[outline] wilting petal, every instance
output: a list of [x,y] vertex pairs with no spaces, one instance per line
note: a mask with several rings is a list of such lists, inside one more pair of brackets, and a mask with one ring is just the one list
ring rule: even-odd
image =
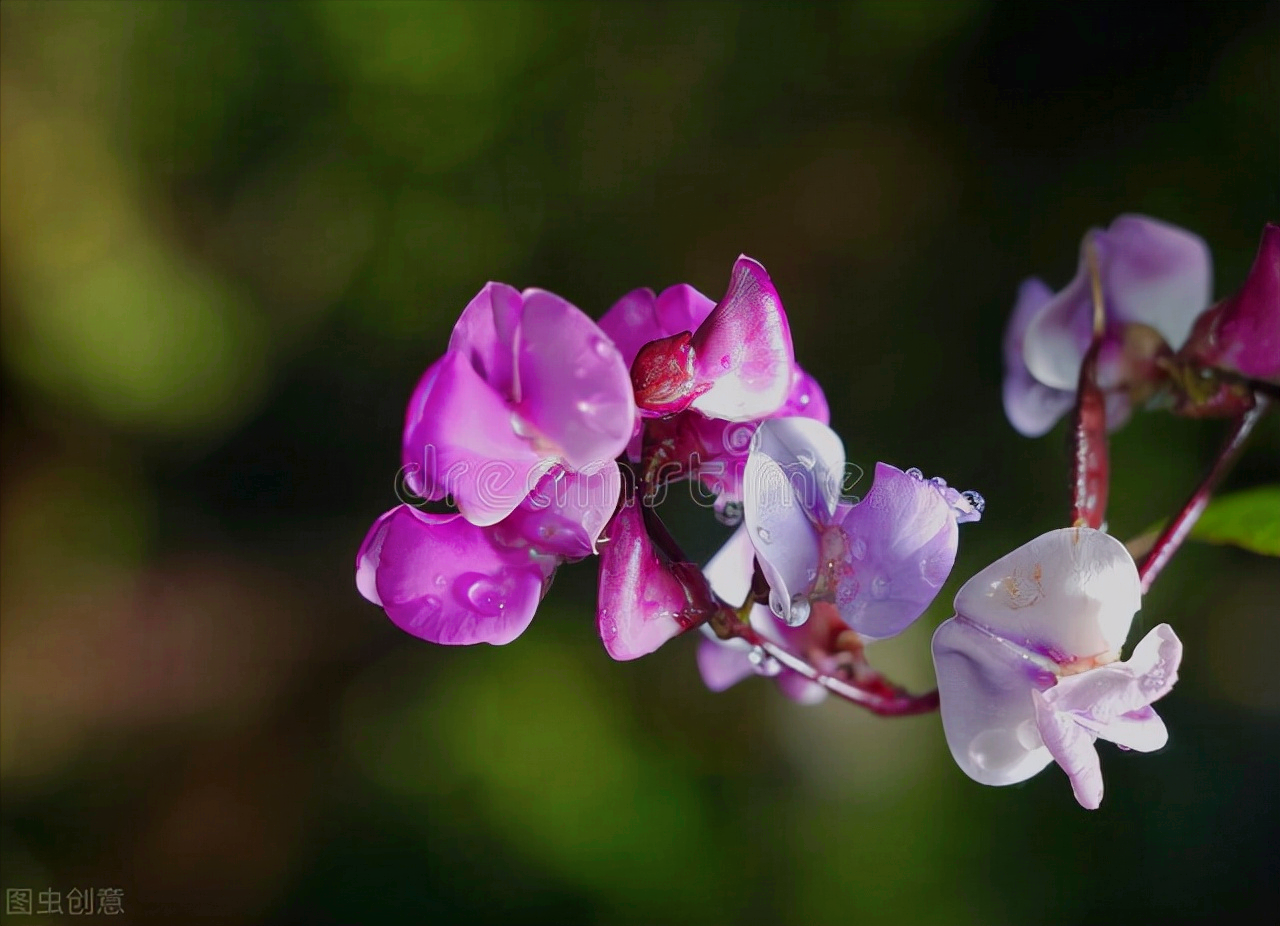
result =
[[699,643],[696,655],[699,672],[706,687],[713,692],[720,692],[755,674],[749,655],[752,646],[739,639],[724,640],[705,636]]
[[544,476],[527,498],[505,519],[493,528],[500,541],[510,546],[527,546],[541,553],[577,560],[594,553],[596,541],[616,509],[622,486],[622,478],[617,463],[611,462],[584,472],[568,472],[559,467]]
[[694,334],[691,343],[696,378],[699,383],[709,383],[710,387],[693,399],[692,408],[708,416],[734,421],[743,421],[763,417],[776,411],[786,399],[791,387],[794,355],[789,328],[781,302],[764,268],[758,263],[744,256],[736,262],[727,293]]
[[479,376],[487,382],[506,400],[513,397],[515,350],[515,334],[522,311],[522,299],[520,293],[512,287],[501,283],[489,282],[472,300],[464,310],[453,330],[449,345],[449,351],[464,354]]
[[1038,382],[1028,369],[1023,354],[1025,334],[1032,317],[1053,299],[1052,291],[1041,281],[1033,278],[1024,282],[1020,288],[1017,302],[1004,337],[1004,352],[1005,374],[1003,386],[1003,400],[1007,416],[1016,430],[1025,436],[1036,437],[1046,434],[1071,407],[1074,399],[1074,390],[1055,389]]
[[524,311],[518,337],[517,362],[517,411],[572,469],[583,469],[613,460],[624,450],[632,434],[636,415],[627,368],[619,351],[601,329],[582,312],[559,297],[541,290],[526,290],[524,294]]
[[631,660],[650,653],[709,613],[714,608],[708,597],[694,597],[691,582],[682,583],[676,576],[679,570],[686,579],[702,577],[688,564],[669,564],[659,556],[647,534],[640,503],[622,505],[610,524],[600,555],[598,610],[598,629],[607,652],[616,660]]
[[1119,652],[1140,603],[1140,585],[1134,561],[1122,543],[1101,531],[1088,528],[1066,528],[1045,533],[996,561],[965,583],[954,600],[957,614],[1002,638],[1064,665],[1077,659]]
[[1085,809],[1097,809],[1100,805],[1104,789],[1099,759],[1092,736],[1070,716],[1056,710],[1039,691],[1032,691],[1032,696],[1038,729],[1045,745],[1054,759],[1068,776],[1076,799]]
[[945,620],[934,634],[932,648],[940,698],[940,711],[946,739],[955,761],[968,776],[985,785],[1005,785],[1023,781],[1041,771],[1052,759],[1036,728],[1034,704],[1029,693],[1054,685],[1054,674],[1026,658],[1022,651],[958,617]]
[[1186,338],[1197,315],[1210,303],[1211,263],[1206,245],[1198,236],[1170,225],[1140,216],[1120,216],[1107,231],[1092,230],[1085,236],[1076,278],[1030,319],[1025,335],[1024,356],[1027,367],[1036,380],[1050,387],[1074,392],[1082,360],[1091,338],[1093,306],[1091,282],[1086,255],[1090,239],[1096,248],[1109,329],[1114,325],[1144,324],[1158,331],[1171,346],[1179,346]]
[[[818,512],[826,513],[828,480],[815,476],[819,451],[817,446],[792,442],[802,431],[792,423],[806,419],[767,421],[755,433],[743,480],[744,523],[762,571],[771,588],[771,602],[781,619],[801,624],[809,612],[806,605],[792,618],[792,600],[805,596],[816,578],[819,562],[819,527],[815,520]],[[805,422],[816,428],[825,428],[816,422]],[[799,457],[808,452],[807,465]],[[827,453],[831,451],[824,438],[822,443]]]
[[450,351],[427,371],[410,399],[404,432],[403,457],[411,489],[427,498],[438,499],[451,494],[466,519],[481,526],[497,523],[512,512],[554,460],[545,457],[511,428],[511,412],[499,394],[480,377],[464,354]]
[[1235,371],[1250,377],[1280,383],[1280,226],[1269,224],[1265,228],[1256,259],[1241,289],[1199,318],[1184,350],[1184,356],[1203,363]]
[[843,533],[842,565],[838,566],[835,600],[843,620],[857,633],[875,640],[896,635],[917,619],[930,604],[952,569],[958,544],[957,511],[952,505],[946,487],[878,462],[872,488],[860,502],[846,509],[837,529]]
[[399,506],[375,522],[358,558],[357,583],[368,599],[381,604],[393,622],[408,633],[441,644],[508,643],[522,632],[531,620],[555,561],[544,558],[531,559],[526,551],[508,549],[495,543],[489,531],[469,523],[459,514],[427,514],[408,506]]

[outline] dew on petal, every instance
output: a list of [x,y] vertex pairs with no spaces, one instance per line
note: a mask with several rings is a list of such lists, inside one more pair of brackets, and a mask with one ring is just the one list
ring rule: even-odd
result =
[[736,501],[728,501],[716,506],[714,510],[717,520],[721,523],[730,526],[736,526],[741,523],[744,515],[744,506],[742,502]]
[[930,480],[934,485],[940,489],[944,489],[947,487],[947,483],[945,479],[936,475]]
[[789,615],[785,621],[791,626],[798,626],[806,622],[810,616],[811,606],[809,600],[803,595],[798,594],[791,598]]
[[967,490],[961,493],[961,494],[979,514],[983,513],[985,508],[985,498],[979,493],[972,490]]
[[772,540],[772,535],[770,531],[763,527],[758,527],[756,532],[759,539],[765,543],[770,543]]
[[497,616],[506,608],[506,591],[494,580],[478,573],[463,573],[455,582],[455,589],[459,591],[464,601],[470,609],[483,616]]
[[859,537],[855,537],[851,542],[850,547],[850,552],[853,558],[860,560],[865,558],[867,551],[866,541]]
[[924,477],[923,472],[918,468],[913,467],[906,470],[905,474],[915,479],[923,481]]
[[870,588],[871,597],[877,600],[884,600],[888,598],[891,590],[891,580],[883,574],[879,574],[873,578]]
[[782,667],[778,660],[771,656],[761,646],[755,646],[748,652],[748,660],[756,674],[766,677],[772,677],[777,675],[782,671]]

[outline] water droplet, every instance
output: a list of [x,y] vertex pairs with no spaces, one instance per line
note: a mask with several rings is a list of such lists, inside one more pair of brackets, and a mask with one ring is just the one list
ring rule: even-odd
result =
[[434,582],[437,587],[443,587],[448,583],[448,578],[444,574],[440,574],[436,576]]
[[850,552],[854,559],[861,560],[865,558],[867,551],[867,546],[865,542],[862,538],[858,537],[852,540],[850,546]]
[[810,615],[811,608],[809,600],[802,595],[795,595],[791,600],[791,606],[789,614],[785,620],[791,626],[798,626],[806,622]]
[[592,350],[597,356],[608,359],[615,351],[615,347],[607,338],[600,336],[592,336],[590,344]]
[[766,677],[772,677],[778,675],[782,669],[781,664],[761,647],[755,646],[748,652],[748,660],[757,674]]
[[774,614],[782,619],[786,610],[786,606],[780,592],[776,589],[770,589],[769,602],[770,608]]
[[1019,724],[1015,731],[1017,740],[1023,747],[1030,750],[1039,748],[1044,744],[1034,720],[1028,719]]
[[465,573],[456,580],[456,586],[462,591],[462,596],[471,609],[482,616],[498,616],[506,607],[506,592],[499,584],[489,577],[476,573]]
[[742,522],[744,511],[744,507],[742,502],[736,501],[727,501],[716,506],[715,511],[716,518],[720,523],[731,526],[736,526]]
[[418,627],[431,621],[438,617],[442,609],[441,599],[433,595],[427,595],[420,600],[418,609],[410,622],[411,626]]
[[918,468],[912,467],[905,471],[906,475],[918,480],[923,480],[924,478],[922,471]]
[[770,543],[772,540],[772,536],[770,531],[763,527],[758,527],[756,531],[758,538],[764,543]]
[[870,591],[871,597],[877,600],[883,600],[889,597],[891,586],[891,581],[887,576],[880,574],[875,577],[871,582]]
[[931,482],[940,489],[944,489],[947,487],[947,483],[944,478],[935,476],[931,478]]
[[968,490],[961,493],[962,495],[979,514],[983,513],[985,509],[985,500],[983,496],[976,491]]

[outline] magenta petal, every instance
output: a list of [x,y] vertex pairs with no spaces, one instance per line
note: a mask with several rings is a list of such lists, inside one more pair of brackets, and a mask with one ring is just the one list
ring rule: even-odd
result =
[[378,519],[362,551],[357,583],[363,587],[372,572],[377,598],[395,624],[410,634],[441,644],[508,643],[524,631],[531,620],[555,563],[545,558],[531,560],[526,550],[510,550],[495,544],[488,529],[475,526],[456,514],[430,514],[402,505]]
[[544,458],[511,428],[511,412],[497,392],[477,374],[464,354],[452,351],[427,370],[410,400],[404,432],[403,457],[412,489],[433,500],[451,494],[463,515],[474,524],[487,525],[500,521],[514,510],[553,461]]
[[692,341],[697,382],[711,386],[693,400],[692,407],[707,416],[736,421],[745,421],[770,415],[782,405],[790,391],[794,356],[789,328],[781,302],[765,270],[759,263],[743,256],[736,262],[726,295],[694,334]]
[[625,295],[612,306],[599,321],[599,327],[618,349],[628,370],[642,347],[647,343],[673,333],[663,330],[656,314],[656,296],[652,290],[646,288],[635,290]]
[[390,526],[391,519],[400,509],[396,508],[385,513],[376,520],[368,532],[358,551],[356,563],[356,582],[358,590],[365,599],[378,606],[383,604],[377,590],[376,577],[380,559],[382,546]]
[[623,452],[632,434],[636,413],[628,370],[618,349],[592,320],[560,297],[538,289],[524,292],[524,312],[518,339],[517,364],[518,410],[524,419],[557,450],[571,469],[579,470],[610,462]]
[[449,351],[464,354],[478,374],[506,399],[512,396],[513,382],[515,334],[522,311],[521,293],[507,285],[490,281],[472,300],[464,310],[453,330],[449,345]]
[[1250,377],[1280,383],[1280,226],[1267,224],[1255,261],[1241,289],[1200,317],[1186,347],[1186,356],[1204,363],[1235,371]]
[[498,540],[510,546],[527,546],[541,553],[569,559],[580,559],[594,553],[597,539],[616,509],[622,486],[622,478],[618,465],[611,461],[588,472],[568,472],[559,467],[544,476],[527,498],[500,524],[493,527]]
[[952,569],[958,544],[957,518],[944,487],[881,462],[877,464],[872,488],[862,501],[848,509],[839,525],[846,542],[845,572],[839,575],[835,602],[844,621],[859,634],[875,639],[897,635],[918,618],[930,604]]
[[1004,407],[1011,423],[1018,432],[1028,437],[1043,436],[1072,407],[1075,391],[1051,388],[1037,381],[1028,370],[1023,354],[1025,334],[1032,317],[1053,299],[1052,291],[1041,281],[1033,278],[1024,282],[1020,288],[1017,302],[1004,337],[1005,376],[1003,386]]
[[775,418],[800,416],[816,420],[824,424],[829,424],[830,420],[829,406],[824,393],[816,379],[798,366],[794,366],[791,387],[786,399],[781,407],[774,414]]
[[1068,776],[1076,799],[1085,809],[1097,809],[1100,805],[1104,788],[1099,759],[1092,736],[1071,717],[1054,709],[1039,691],[1032,691],[1032,697],[1035,709],[1037,727],[1044,742],[1053,758]]
[[691,286],[684,284],[676,284],[664,290],[657,298],[655,306],[655,313],[661,333],[657,337],[667,336],[684,331],[693,332],[707,319],[716,306],[715,302]]
[[751,646],[740,640],[721,640],[717,638],[704,636],[699,642],[696,654],[698,668],[705,686],[713,692],[722,692],[755,673],[749,658]]
[[673,573],[673,567],[660,558],[647,534],[640,505],[631,503],[622,505],[607,529],[607,542],[603,542],[600,557],[597,618],[600,635],[608,654],[618,661],[631,660],[650,653],[691,625],[689,616],[694,605]]

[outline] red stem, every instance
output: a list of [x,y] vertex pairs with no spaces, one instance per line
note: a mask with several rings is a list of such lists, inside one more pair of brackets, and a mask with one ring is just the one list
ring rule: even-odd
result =
[[1255,405],[1235,419],[1233,426],[1213,463],[1202,481],[1157,539],[1139,567],[1142,594],[1146,594],[1163,569],[1186,538],[1203,512],[1215,490],[1234,465],[1258,421],[1267,409],[1269,402],[1265,396],[1257,395]]

